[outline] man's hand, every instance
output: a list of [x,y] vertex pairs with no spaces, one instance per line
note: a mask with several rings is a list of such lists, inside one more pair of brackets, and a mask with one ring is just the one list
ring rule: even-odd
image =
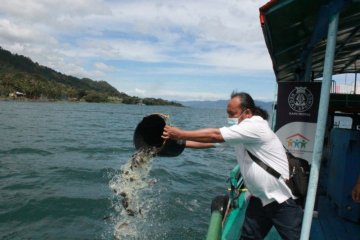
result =
[[208,128],[189,131],[187,131],[174,127],[167,125],[166,125],[163,132],[162,137],[164,139],[172,139],[176,140],[180,139],[204,143],[209,143],[224,142],[224,140],[219,129],[215,128]]
[[164,128],[164,130],[162,136],[163,139],[181,139],[181,136],[182,130],[178,128],[167,125]]
[[355,202],[360,203],[360,177],[359,177],[357,182],[353,188],[352,191],[352,197],[354,201]]

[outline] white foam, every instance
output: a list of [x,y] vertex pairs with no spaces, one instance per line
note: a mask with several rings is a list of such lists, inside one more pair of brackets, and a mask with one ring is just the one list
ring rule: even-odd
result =
[[141,201],[140,196],[140,190],[152,186],[156,181],[147,177],[152,165],[152,160],[158,149],[154,148],[142,148],[135,152],[126,164],[122,166],[119,174],[114,176],[109,185],[110,189],[112,189],[115,195],[115,198],[113,202],[113,206],[118,215],[118,216],[115,220],[114,235],[114,239],[138,239],[142,226],[144,226],[146,220],[149,207],[150,201]]

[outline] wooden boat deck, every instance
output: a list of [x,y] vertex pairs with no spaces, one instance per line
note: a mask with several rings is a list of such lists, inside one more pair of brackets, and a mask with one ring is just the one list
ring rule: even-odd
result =
[[360,223],[355,223],[341,218],[337,215],[336,208],[331,202],[327,196],[319,196],[317,204],[318,206],[318,216],[313,219],[310,237],[310,239],[323,240],[360,240]]
[[323,240],[360,240],[360,222],[354,222],[343,218],[338,215],[338,207],[331,200],[326,191],[327,182],[329,178],[328,175],[327,160],[322,165],[319,178],[318,191],[317,198],[315,204],[315,211],[317,211],[317,217],[313,217],[312,225],[310,235],[310,239]]

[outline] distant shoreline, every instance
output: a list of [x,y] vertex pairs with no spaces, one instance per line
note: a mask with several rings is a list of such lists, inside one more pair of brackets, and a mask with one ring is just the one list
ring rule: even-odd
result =
[[17,102],[75,102],[73,103],[80,102],[86,102],[84,101],[80,101],[66,100],[48,99],[33,99],[20,97],[16,98],[8,97],[0,97],[0,101]]
[[159,105],[141,104],[123,103],[118,101],[98,102],[88,102],[84,100],[69,100],[49,99],[33,99],[22,97],[12,98],[14,97],[0,97],[0,101],[5,102],[30,102],[49,103],[62,103],[60,102],[69,103],[94,103],[113,104],[130,105],[149,106],[165,106],[182,107],[186,107],[188,106],[184,106],[170,105],[172,104],[166,105]]

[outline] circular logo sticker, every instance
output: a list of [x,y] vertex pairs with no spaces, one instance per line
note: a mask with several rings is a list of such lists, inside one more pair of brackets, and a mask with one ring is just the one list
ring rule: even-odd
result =
[[297,112],[304,112],[310,109],[313,104],[314,99],[313,98],[313,94],[305,87],[295,87],[295,89],[291,91],[288,98],[288,102],[291,109]]

